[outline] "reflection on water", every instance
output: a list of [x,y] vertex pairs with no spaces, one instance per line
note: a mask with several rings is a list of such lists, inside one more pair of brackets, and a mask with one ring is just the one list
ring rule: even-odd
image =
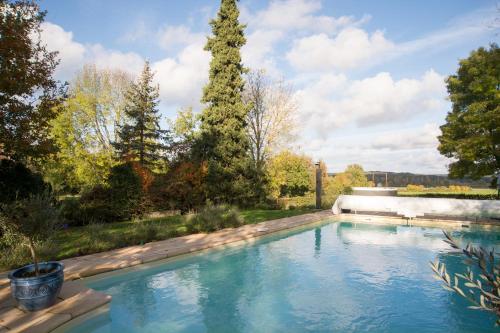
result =
[[[109,314],[88,321],[70,332],[337,332],[494,332],[494,318],[486,313],[466,309],[468,304],[457,296],[442,289],[432,277],[428,262],[438,257],[452,271],[462,268],[461,257],[447,248],[439,229],[401,226],[386,226],[348,223],[331,223],[312,229],[263,239],[251,246],[232,248],[200,254],[145,270],[139,270],[93,282],[89,286],[113,295]],[[499,244],[500,233],[473,228],[452,233],[459,240],[491,247]]]

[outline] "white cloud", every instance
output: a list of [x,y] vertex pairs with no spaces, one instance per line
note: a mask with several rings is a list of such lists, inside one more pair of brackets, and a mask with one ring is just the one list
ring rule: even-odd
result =
[[47,44],[47,50],[60,52],[58,56],[61,60],[56,71],[56,75],[60,78],[66,79],[70,78],[85,59],[85,47],[81,44],[73,41],[73,33],[65,31],[64,29],[57,25],[49,22],[44,22],[41,26],[41,39]]
[[[326,33],[318,33],[295,39],[292,47],[286,56],[291,65],[299,71],[344,71],[354,68],[372,65],[390,61],[396,58],[425,50],[435,52],[477,37],[489,33],[491,29],[486,22],[493,21],[494,10],[490,8],[476,11],[462,17],[457,18],[452,24],[443,29],[435,31],[425,36],[404,42],[396,43],[386,38],[383,32],[379,30],[370,33],[358,27],[356,21],[345,22],[343,29],[332,37]],[[365,20],[361,19],[361,23]]]
[[157,62],[152,65],[154,71],[156,72],[155,77],[160,86],[160,91],[162,102],[179,106],[191,105],[195,107],[199,105],[203,86],[208,79],[208,74],[210,54],[203,50],[203,45],[199,43],[194,43],[183,49],[177,57],[173,58],[166,58]]
[[409,128],[402,130],[390,131],[386,131],[374,137],[370,142],[368,146],[374,149],[403,150],[406,149],[415,149],[436,148],[438,145],[438,140],[437,138],[441,132],[438,125],[433,123],[428,124],[420,128]]
[[350,27],[343,30],[333,39],[324,33],[313,35],[295,40],[292,48],[287,54],[287,58],[291,65],[296,69],[302,71],[344,70],[366,65],[375,61],[385,54],[394,49],[395,45],[390,41],[385,38],[383,32],[378,30],[370,35],[362,29]]
[[283,37],[283,32],[276,30],[256,30],[247,36],[247,44],[242,47],[242,59],[245,66],[255,69],[266,69],[267,73],[278,77],[278,73],[276,69],[276,63],[274,57],[274,44]]
[[107,49],[99,44],[96,44],[87,46],[87,62],[91,62],[95,63],[97,67],[102,68],[112,68],[121,69],[132,73],[133,74],[138,74],[142,69],[144,65],[144,59],[136,53],[130,52],[126,53],[114,50]]
[[419,79],[408,79],[394,80],[390,74],[383,72],[371,77],[360,80],[350,80],[344,75],[338,75],[326,74],[321,76],[296,93],[296,98],[300,105],[301,118],[311,129],[323,136],[340,127],[350,125],[356,125],[362,127],[385,123],[403,122],[416,116],[432,111],[443,111],[447,105],[445,100],[446,92],[443,77],[433,70],[429,70]]
[[324,15],[317,15],[316,13],[321,10],[321,1],[317,0],[275,0],[270,2],[269,6],[263,10],[259,11],[253,15],[249,13],[246,9],[242,10],[242,22],[248,22],[249,26],[260,28],[280,30],[284,31],[295,30],[310,31],[332,33],[341,27],[350,25],[361,24],[369,20],[369,16],[365,15],[361,20],[357,21],[351,16],[342,16],[338,18]]
[[204,34],[200,33],[195,33],[191,31],[188,27],[183,25],[178,26],[168,26],[163,28],[158,31],[158,42],[161,47],[168,50],[176,46],[183,46],[191,44],[203,42],[205,38]]
[[61,27],[55,24],[48,22],[43,22],[41,36],[43,42],[47,45],[48,50],[59,52],[58,56],[60,63],[56,70],[55,74],[58,79],[65,80],[70,80],[77,71],[81,68],[84,63],[95,63],[98,67],[105,68],[119,68],[134,73],[138,73],[142,68],[144,61],[142,57],[135,53],[130,52],[126,53],[114,50],[107,49],[99,44],[89,44],[85,45],[75,41],[73,38],[73,33],[66,31]]
[[[184,47],[177,56],[165,58],[151,64],[155,74],[155,80],[160,86],[160,93],[162,104],[177,107],[187,105],[199,106],[202,88],[208,77],[209,53],[203,50],[203,41],[198,39]],[[92,44],[84,45],[73,40],[73,34],[54,24],[47,22],[42,25],[42,38],[49,50],[58,50],[61,61],[56,72],[56,78],[63,80],[70,80],[74,75],[86,63],[94,63],[100,68],[116,68],[124,70],[136,75],[142,70],[144,63],[144,58],[134,52],[123,52],[106,48],[99,44]],[[170,40],[169,45],[175,41]]]
[[[330,171],[335,172],[343,171],[347,165],[355,163],[362,165],[365,170],[370,170],[423,173],[428,174],[445,174],[447,165],[450,161],[439,153],[437,149],[437,141],[432,133],[426,133],[424,128],[418,127],[407,130],[415,135],[403,135],[400,130],[369,133],[358,132],[347,136],[333,136],[306,141],[302,144],[302,151],[316,159],[324,159]],[[370,143],[383,136],[390,137],[397,142],[390,147],[378,148]],[[410,139],[413,144],[407,144],[402,141]],[[417,138],[422,134],[426,135],[426,139]]]

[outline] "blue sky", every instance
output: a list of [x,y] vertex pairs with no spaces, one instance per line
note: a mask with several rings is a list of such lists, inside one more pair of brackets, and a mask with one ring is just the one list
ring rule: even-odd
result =
[[[245,65],[253,69],[265,69],[270,76],[283,79],[293,87],[297,109],[297,141],[292,144],[293,148],[325,161],[331,171],[338,171],[353,163],[360,163],[368,170],[403,171],[426,173],[445,173],[448,160],[438,154],[436,136],[450,106],[446,98],[445,77],[456,70],[458,59],[466,57],[472,49],[498,41],[497,3],[493,0],[476,1],[417,1],[243,0],[239,2],[242,23],[246,23],[247,44],[242,51]],[[56,77],[69,81],[84,63],[95,62],[99,67],[118,68],[138,74],[145,59],[151,60],[161,92],[161,110],[165,117],[173,117],[179,107],[192,106],[199,111],[202,107],[199,102],[202,88],[206,81],[210,55],[203,50],[205,39],[210,32],[208,21],[217,11],[219,1],[195,0],[187,1],[45,0],[40,3],[48,12],[42,36],[50,48],[59,50],[62,59]]]

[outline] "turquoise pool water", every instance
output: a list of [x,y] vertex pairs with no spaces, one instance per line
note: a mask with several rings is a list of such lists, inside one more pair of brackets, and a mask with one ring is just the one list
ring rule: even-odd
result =
[[[405,332],[495,332],[495,317],[488,313],[467,309],[468,303],[459,297],[442,289],[438,281],[433,278],[428,262],[438,257],[453,271],[461,267],[461,257],[451,251],[445,243],[440,229],[415,227],[370,225],[338,222],[329,223],[308,229],[263,238],[251,245],[234,247],[202,253],[142,270],[134,270],[88,282],[88,286],[113,296],[109,313],[92,318],[74,328],[69,332],[156,332]],[[452,234],[465,242],[470,241],[490,247],[500,245],[500,232],[464,229]]]

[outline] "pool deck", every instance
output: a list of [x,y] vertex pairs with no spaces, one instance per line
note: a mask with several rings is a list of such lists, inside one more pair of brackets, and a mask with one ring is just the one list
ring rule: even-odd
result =
[[231,228],[208,234],[195,234],[134,246],[63,260],[65,267],[65,282],[56,304],[45,310],[34,312],[26,312],[16,307],[10,294],[9,281],[6,277],[6,273],[0,274],[0,333],[15,332],[30,332],[45,333],[53,330],[71,320],[98,308],[110,302],[112,297],[88,288],[77,280],[99,274],[181,255],[231,243],[245,241],[251,241],[257,237],[284,230],[298,227],[330,218],[334,218],[330,210],[318,212],[262,222],[257,224],[252,224],[233,229]]

